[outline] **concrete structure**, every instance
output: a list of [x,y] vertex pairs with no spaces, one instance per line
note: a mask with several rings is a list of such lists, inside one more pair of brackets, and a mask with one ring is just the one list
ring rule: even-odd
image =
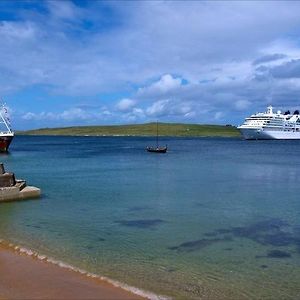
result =
[[24,180],[16,180],[15,177],[14,173],[10,173],[6,172],[5,171],[3,163],[0,163],[0,202],[11,201],[17,200],[30,199],[40,197],[41,193],[41,189],[31,186],[26,186],[26,181]]

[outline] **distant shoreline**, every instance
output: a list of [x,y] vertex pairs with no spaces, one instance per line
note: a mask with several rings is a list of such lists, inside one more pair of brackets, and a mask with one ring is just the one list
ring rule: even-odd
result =
[[[42,135],[65,136],[99,136],[118,137],[116,136],[125,137],[154,137],[157,133],[157,123],[146,123],[148,124],[126,125],[93,126],[81,126],[57,128],[45,128],[23,131],[17,131],[16,135]],[[158,136],[163,137],[237,137],[241,137],[240,133],[235,126],[227,125],[207,125],[191,124],[169,123],[158,123]]]

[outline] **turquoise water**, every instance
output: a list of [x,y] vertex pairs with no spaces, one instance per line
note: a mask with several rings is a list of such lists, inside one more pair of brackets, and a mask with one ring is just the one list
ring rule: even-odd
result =
[[84,269],[152,292],[177,298],[230,299],[295,299],[300,297],[300,141],[261,141],[249,142],[236,139],[221,139],[204,138],[200,139],[172,138],[161,139],[162,144],[168,144],[170,150],[165,156],[144,152],[145,147],[154,142],[152,138],[118,137],[27,137],[17,136],[13,142],[10,154],[0,156],[7,170],[15,172],[18,178],[24,178],[31,184],[42,188],[43,196],[41,200],[33,200],[15,203],[5,203],[0,205],[0,237]]

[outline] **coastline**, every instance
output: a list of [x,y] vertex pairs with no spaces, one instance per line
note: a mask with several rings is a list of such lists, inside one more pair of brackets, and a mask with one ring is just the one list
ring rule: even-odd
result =
[[81,126],[49,128],[29,129],[31,130],[16,131],[16,135],[22,135],[67,136],[119,136],[123,137],[127,136],[142,137],[151,137],[155,136],[166,137],[207,137],[205,136],[214,137],[241,137],[239,130],[234,125],[220,125],[198,124],[172,123],[149,123],[144,124],[111,125]]
[[[144,138],[156,138],[156,135],[152,135],[132,134],[31,134],[17,133],[16,136],[22,136],[26,137],[31,136],[35,136],[56,137],[123,137],[132,137],[139,138],[137,137]],[[185,135],[187,136],[181,135],[160,135],[157,137],[162,138],[214,138],[225,138],[242,139],[242,136],[219,135]]]
[[89,273],[85,271],[37,253],[31,250],[0,240],[0,299],[120,299],[124,300],[135,299],[162,299],[163,297],[131,287],[108,278]]

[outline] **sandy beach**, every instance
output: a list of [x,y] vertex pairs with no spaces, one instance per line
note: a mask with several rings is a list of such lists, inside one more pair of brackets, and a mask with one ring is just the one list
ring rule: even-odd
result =
[[126,291],[100,279],[93,279],[74,271],[66,269],[60,267],[31,257],[27,255],[20,254],[12,250],[5,247],[0,247],[0,299],[144,299],[132,293]]

